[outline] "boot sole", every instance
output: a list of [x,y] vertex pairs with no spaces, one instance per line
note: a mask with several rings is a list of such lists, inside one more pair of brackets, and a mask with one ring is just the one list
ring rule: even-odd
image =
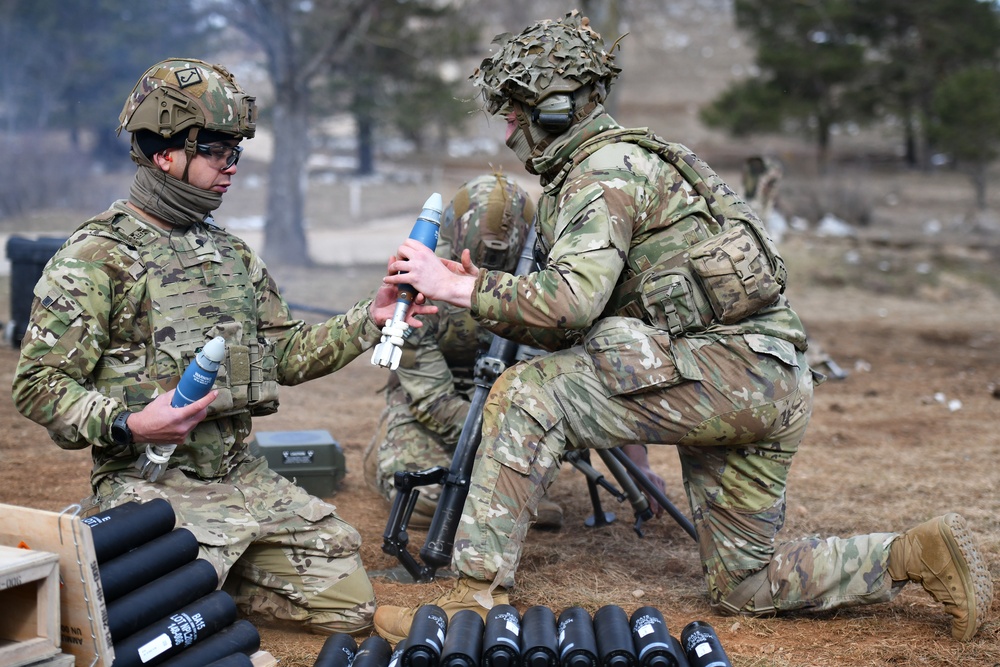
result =
[[968,641],[974,636],[984,622],[992,603],[993,591],[992,581],[987,565],[977,549],[974,538],[964,518],[957,514],[950,514],[943,518],[941,533],[955,561],[965,563],[965,569],[958,568],[962,578],[962,583],[969,599],[968,610],[970,620],[964,636],[955,638],[961,641]]

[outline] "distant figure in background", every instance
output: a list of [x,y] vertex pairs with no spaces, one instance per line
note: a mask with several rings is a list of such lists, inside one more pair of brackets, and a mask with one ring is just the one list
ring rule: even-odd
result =
[[[379,429],[365,454],[365,481],[390,502],[395,494],[393,476],[396,471],[420,471],[438,466],[449,468],[475,391],[474,370],[477,357],[487,349],[494,335],[476,323],[467,309],[440,302],[437,314],[420,318],[424,326],[407,334],[399,367],[392,372],[386,390],[386,408]],[[445,210],[436,255],[459,262],[463,249],[469,249],[477,265],[506,272],[514,272],[535,210],[530,195],[502,173],[484,174],[463,184]],[[413,528],[425,528],[431,523],[440,491],[439,484],[422,488],[409,524]],[[544,498],[538,507],[535,528],[560,528],[563,518],[560,506]]]
[[775,207],[780,183],[783,176],[783,166],[778,159],[770,156],[752,156],[745,161],[742,177],[743,193],[745,201],[758,215],[765,224],[772,239],[776,244],[780,244],[788,227],[782,215],[777,214]]
[[[773,241],[778,245],[783,239],[788,227],[784,217],[775,209],[784,169],[779,159],[771,156],[751,156],[745,161],[742,178],[745,200],[764,222]],[[812,336],[805,356],[810,367],[828,377],[839,380],[845,379],[848,375]]]

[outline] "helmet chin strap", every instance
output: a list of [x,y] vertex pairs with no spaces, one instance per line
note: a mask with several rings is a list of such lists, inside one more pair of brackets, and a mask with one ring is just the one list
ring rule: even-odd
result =
[[524,105],[521,101],[512,99],[511,106],[519,129],[513,134],[507,144],[523,161],[529,173],[534,173],[530,165],[531,160],[543,154],[544,150],[560,135],[550,134],[531,121],[529,108]]
[[517,124],[524,137],[531,155],[535,155],[536,145],[532,136],[530,115],[523,104],[517,100],[511,100],[511,104]]
[[185,167],[180,180],[184,183],[188,183],[188,172],[190,165],[196,154],[197,148],[197,138],[200,127],[192,126],[189,130],[184,143],[184,147],[186,158]]

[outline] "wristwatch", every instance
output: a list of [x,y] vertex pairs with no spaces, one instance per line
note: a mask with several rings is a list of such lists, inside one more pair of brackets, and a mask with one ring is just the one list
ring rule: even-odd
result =
[[133,435],[127,424],[127,419],[133,413],[127,410],[123,410],[116,415],[110,428],[110,436],[112,441],[116,444],[122,446],[130,445],[134,443]]

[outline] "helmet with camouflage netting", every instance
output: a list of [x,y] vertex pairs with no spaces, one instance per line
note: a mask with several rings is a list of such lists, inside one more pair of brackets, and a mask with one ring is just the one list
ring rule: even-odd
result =
[[534,205],[528,193],[501,172],[477,177],[463,184],[444,212],[441,237],[446,244],[445,248],[439,243],[439,250],[449,254],[451,259],[459,260],[464,248],[469,248],[473,263],[480,267],[494,270],[513,271],[516,267],[525,238],[534,216]]
[[497,36],[493,42],[501,45],[500,50],[491,57],[484,59],[471,78],[475,86],[481,88],[488,114],[497,114],[511,98],[533,107],[554,93],[571,94],[589,84],[597,101],[603,101],[613,81],[622,70],[614,64],[614,55],[605,48],[601,36],[591,28],[588,18],[573,10],[560,20],[540,20],[515,36],[505,33]]
[[125,130],[134,134],[143,131],[154,133],[163,139],[169,139],[186,130],[191,137],[191,128],[198,128],[240,139],[254,137],[256,120],[255,98],[246,94],[230,72],[221,65],[213,65],[197,59],[171,58],[154,65],[143,74],[128,97],[120,115],[118,132]]

